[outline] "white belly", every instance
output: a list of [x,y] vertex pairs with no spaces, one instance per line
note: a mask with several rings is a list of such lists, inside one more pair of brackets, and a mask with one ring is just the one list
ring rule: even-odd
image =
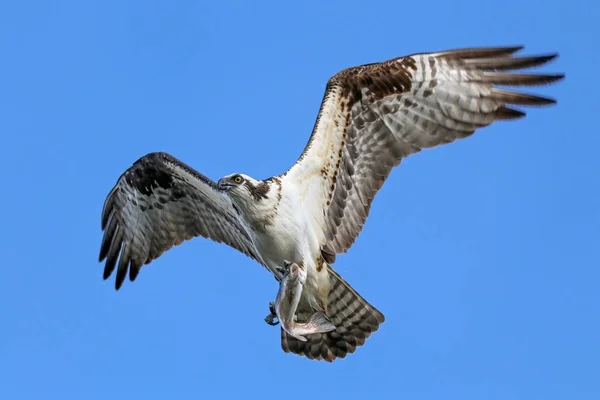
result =
[[274,272],[276,267],[283,267],[283,261],[286,260],[299,263],[303,261],[306,253],[310,251],[309,245],[299,221],[291,221],[278,218],[276,223],[269,227],[268,231],[264,233],[257,233],[255,237],[255,244],[264,261],[271,272]]
[[268,227],[267,231],[255,233],[254,241],[258,251],[267,265],[268,269],[277,276],[276,268],[282,266],[284,260],[297,263],[304,263],[307,269],[309,281],[314,280],[317,273],[315,262],[319,256],[321,251],[319,239],[311,229],[306,219],[306,213],[299,212],[299,207],[282,201],[280,205],[278,217],[274,219],[274,223]]
[[[314,221],[310,221],[306,218],[311,218],[310,210],[303,210],[305,204],[297,201],[298,197],[284,192],[282,198],[278,205],[276,217],[272,219],[270,224],[266,225],[264,231],[252,231],[253,241],[264,262],[271,273],[280,279],[281,275],[276,269],[282,267],[284,260],[305,265],[307,277],[302,293],[301,306],[309,304],[316,310],[316,304],[323,304],[326,299],[329,288],[329,275],[326,268],[317,267],[316,262],[320,259],[321,252],[322,232],[315,225]],[[252,221],[248,221],[249,226],[256,225]],[[315,296],[321,298],[320,302],[315,300]]]
[[255,242],[258,250],[271,273],[280,278],[281,274],[277,271],[277,267],[282,267],[285,260],[295,263],[303,263],[306,269],[306,279],[301,294],[299,309],[305,309],[309,307],[316,311],[323,311],[319,304],[326,304],[327,296],[329,292],[329,280],[326,267],[317,269],[315,261],[319,259],[320,245],[301,229],[295,229],[291,226],[278,226],[266,233],[257,235]]

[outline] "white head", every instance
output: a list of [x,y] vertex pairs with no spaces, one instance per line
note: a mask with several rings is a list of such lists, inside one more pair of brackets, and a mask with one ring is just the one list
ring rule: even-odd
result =
[[246,182],[257,182],[254,179],[244,174],[238,173],[234,173],[225,176],[220,179],[217,183],[218,190],[225,191],[230,191],[235,188],[237,188],[242,185]]
[[220,179],[217,184],[218,190],[222,191],[227,193],[237,206],[245,211],[245,214],[252,213],[266,206],[272,206],[271,201],[264,200],[270,200],[271,192],[271,181],[267,181],[257,180],[247,175],[239,173],[227,175]]

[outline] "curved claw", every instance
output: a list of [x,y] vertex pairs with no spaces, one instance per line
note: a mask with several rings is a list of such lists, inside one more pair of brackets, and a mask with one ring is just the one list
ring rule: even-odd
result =
[[271,301],[270,303],[269,301],[269,310],[271,314],[272,315],[276,316],[275,305],[275,303]]
[[275,326],[279,324],[279,321],[275,321],[276,316],[270,314],[265,317],[265,321],[268,325],[273,326]]
[[[265,317],[265,322],[271,326],[275,326],[280,323],[279,322],[275,310],[275,306],[274,302],[270,302],[269,305],[270,314]],[[277,321],[274,320],[277,318]]]
[[277,266],[276,269],[276,274],[274,274],[275,278],[278,282],[281,282],[285,273],[285,272],[284,268]]

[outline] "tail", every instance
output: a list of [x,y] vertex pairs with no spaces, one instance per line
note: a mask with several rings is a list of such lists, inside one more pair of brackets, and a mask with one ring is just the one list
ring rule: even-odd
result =
[[294,353],[312,359],[331,362],[338,358],[345,358],[347,354],[355,353],[357,347],[362,346],[370,335],[378,329],[385,319],[384,315],[366,301],[339,275],[328,265],[328,271],[330,279],[330,288],[326,313],[328,318],[336,328],[333,332],[308,334],[305,341],[297,340],[282,329],[281,331],[282,349],[287,353]]

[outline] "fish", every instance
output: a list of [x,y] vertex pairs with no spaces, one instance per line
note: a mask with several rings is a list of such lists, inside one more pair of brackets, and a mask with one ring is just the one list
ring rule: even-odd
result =
[[285,260],[283,269],[279,271],[282,275],[279,288],[275,302],[270,303],[271,314],[264,319],[269,325],[278,325],[274,320],[275,316],[279,321],[284,331],[299,340],[306,341],[305,335],[329,332],[337,329],[328,319],[323,312],[318,311],[311,315],[307,322],[301,323],[296,322],[296,310],[301,298],[303,287],[306,281],[307,275],[306,267]]

